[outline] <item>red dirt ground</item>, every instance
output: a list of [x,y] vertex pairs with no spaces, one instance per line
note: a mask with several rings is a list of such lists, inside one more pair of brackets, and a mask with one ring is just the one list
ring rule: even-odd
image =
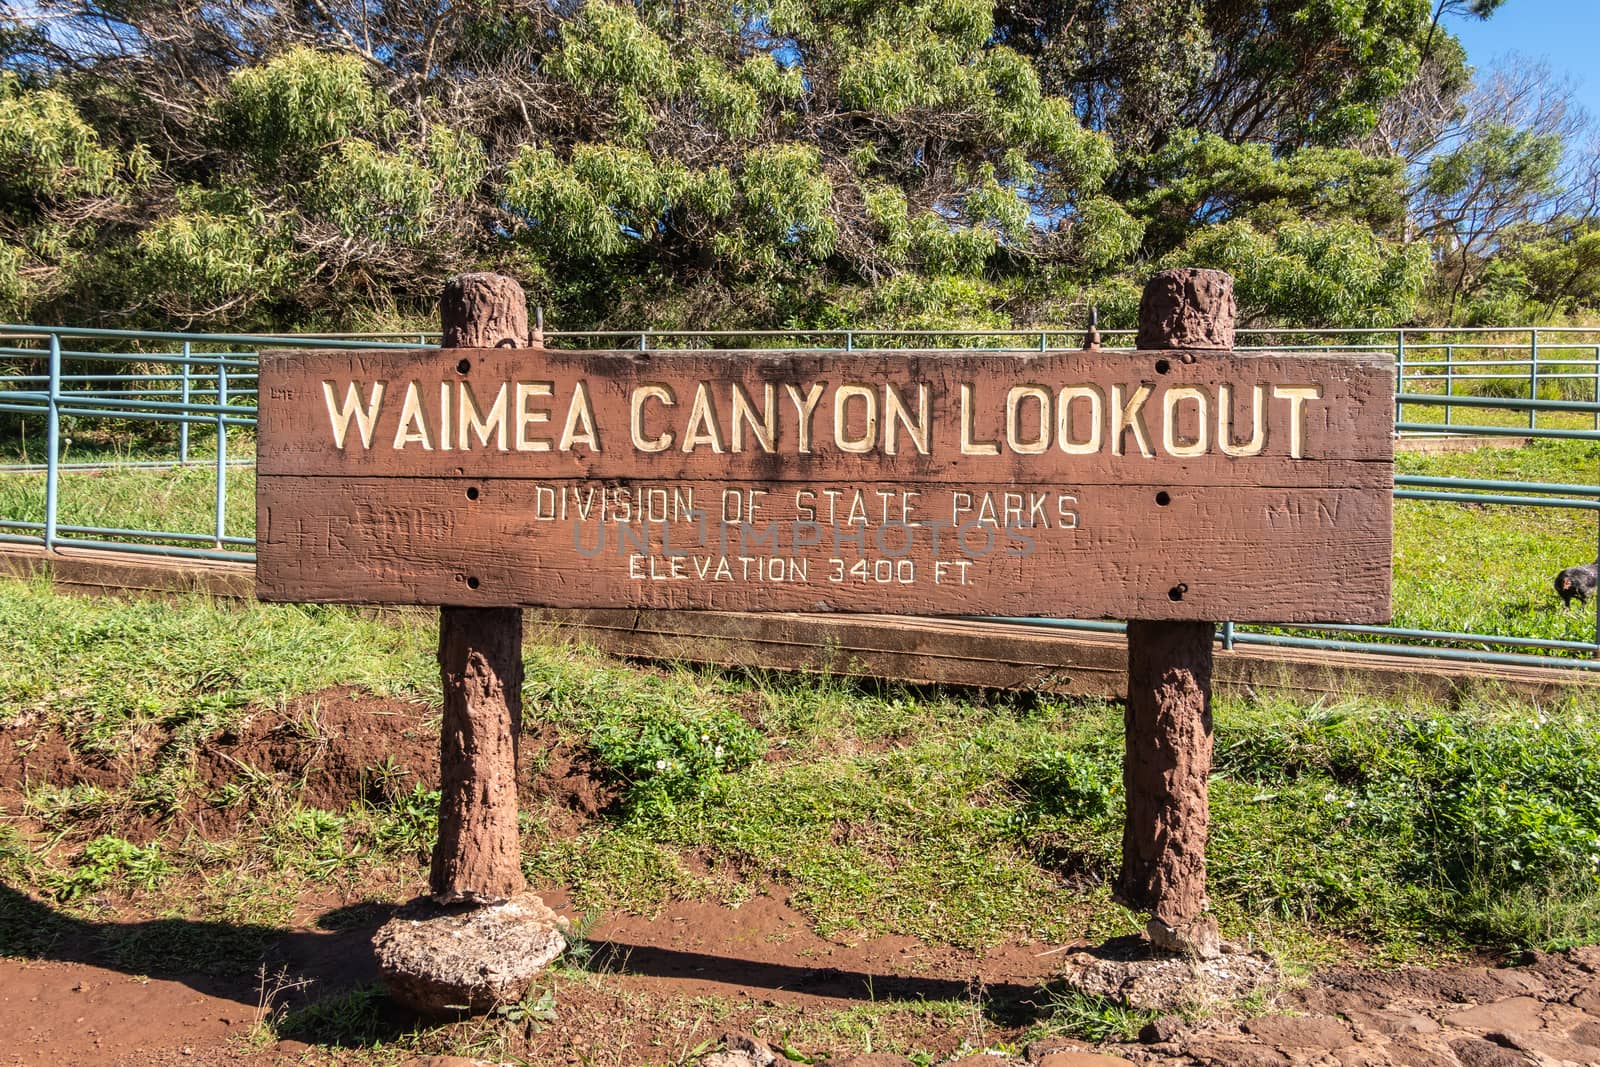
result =
[[[786,902],[781,887],[769,886],[736,909],[701,903],[671,903],[654,919],[609,915],[589,933],[595,962],[556,981],[556,1019],[512,1028],[516,1061],[535,1064],[667,1064],[729,1030],[745,1030],[780,1044],[786,1032],[834,1033],[841,1044],[855,1040],[827,1023],[849,1009],[869,1013],[886,1001],[971,1003],[970,1012],[877,1015],[879,1045],[899,1040],[940,1054],[1015,1038],[1035,1016],[1040,985],[1055,976],[1060,948],[1019,942],[978,954],[899,936],[852,943],[823,938]],[[176,973],[148,977],[117,969],[106,945],[128,931],[160,931],[158,916],[131,914],[63,924],[34,959],[0,958],[0,1064],[105,1065],[393,1062],[360,1050],[273,1040],[257,1025],[264,1012],[261,982],[305,985],[278,998],[289,1005],[371,986],[376,977],[368,939],[408,889],[367,887],[317,903],[294,929],[273,932],[262,962],[218,976]],[[1330,972],[1285,995],[1281,1006],[1305,1015],[1252,1021],[1214,1020],[1163,1043],[1115,1049],[1134,1061],[1233,1067],[1315,1064],[1319,1067],[1600,1065],[1600,949],[1533,959],[1521,968]],[[235,733],[211,739],[198,763],[201,780],[214,791],[246,765],[285,784],[304,781],[308,801],[336,809],[376,787],[369,770],[389,757],[415,781],[436,781],[435,743],[426,709],[340,688],[254,718]],[[58,736],[0,729],[0,811],[16,813],[25,783],[125,783],[135,767],[81,760]],[[524,798],[559,814],[558,833],[576,833],[615,798],[577,752],[550,735],[525,737],[523,750],[549,752],[524,783]],[[229,819],[201,802],[178,816],[211,836],[229,830]],[[0,885],[19,905],[0,914],[53,918],[55,907]],[[381,1039],[407,1034],[417,1022],[385,1006]],[[449,1031],[457,1048],[488,1032],[482,1023]],[[555,909],[571,915],[565,889],[540,886]],[[314,708],[319,729],[297,727]],[[364,902],[375,891],[392,898],[389,905]],[[815,1045],[802,1050],[816,1057],[834,1050]]]

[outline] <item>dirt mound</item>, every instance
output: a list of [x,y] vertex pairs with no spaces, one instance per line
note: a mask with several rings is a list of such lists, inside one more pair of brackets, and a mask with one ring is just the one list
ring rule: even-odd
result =
[[[336,811],[358,801],[382,802],[418,786],[438,788],[438,716],[424,705],[382,697],[354,687],[337,687],[298,698],[280,708],[256,707],[236,725],[201,742],[195,755],[195,791],[186,807],[207,834],[230,831],[250,805],[230,801],[271,797]],[[562,736],[554,726],[539,723],[521,738],[521,794],[526,805],[542,807],[552,831],[571,834],[615,807],[621,789],[582,745]],[[150,769],[131,757],[102,758],[79,751],[58,730],[21,725],[0,730],[0,807],[16,812],[25,791],[45,783],[62,788],[84,783],[116,791]]]
[[30,731],[22,727],[0,728],[0,807],[14,811],[25,791],[42,785],[67,786],[79,783],[107,787],[116,787],[131,779],[132,771],[118,761],[83,754],[72,748],[65,737],[55,732]]
[[238,728],[220,733],[203,745],[197,757],[196,774],[203,790],[215,796],[231,786],[245,787],[262,779],[313,807],[338,810],[357,800],[381,801],[410,790],[417,782],[434,789],[438,784],[438,733],[433,714],[423,705],[379,697],[354,688],[335,688],[296,700],[282,710],[260,710]]
[[520,792],[526,800],[544,801],[549,812],[551,828],[557,832],[575,832],[590,821],[612,810],[620,798],[622,788],[594,759],[587,749],[562,738],[552,726],[544,725],[533,735],[524,735],[520,743]]

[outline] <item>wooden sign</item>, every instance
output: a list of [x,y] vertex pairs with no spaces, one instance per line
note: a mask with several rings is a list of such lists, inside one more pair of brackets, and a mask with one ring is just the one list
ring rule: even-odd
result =
[[616,607],[1307,622],[1384,622],[1390,617],[1393,369],[1381,356],[1208,352],[1068,353],[723,351],[675,353],[463,349],[269,352],[261,356],[258,464],[258,595],[267,600],[491,606]]

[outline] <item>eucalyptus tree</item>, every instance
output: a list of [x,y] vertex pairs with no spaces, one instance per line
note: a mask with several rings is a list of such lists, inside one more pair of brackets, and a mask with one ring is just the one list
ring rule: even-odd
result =
[[688,0],[29,0],[0,34],[0,307],[6,314],[261,326],[377,324],[418,317],[449,273],[483,266],[513,272],[563,325],[989,324],[1078,318],[1082,301],[1102,303],[1111,319],[1130,314],[1140,273],[1176,260],[1234,268],[1248,312],[1268,319],[1397,321],[1412,315],[1426,264],[1406,238],[1405,169],[1365,145],[1387,102],[1417,78],[1440,12],[1429,0],[775,0],[749,5]]

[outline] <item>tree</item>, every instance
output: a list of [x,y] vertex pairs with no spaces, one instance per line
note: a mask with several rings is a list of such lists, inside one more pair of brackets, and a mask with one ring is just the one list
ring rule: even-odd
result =
[[1594,170],[1594,155],[1581,151],[1591,119],[1573,104],[1571,85],[1554,77],[1546,65],[1515,58],[1483,74],[1447,118],[1430,126],[1414,125],[1410,145],[1410,208],[1414,235],[1430,244],[1439,268],[1436,285],[1448,319],[1487,277],[1486,264],[1508,244],[1524,240],[1548,223],[1572,214],[1584,195],[1584,174]]
[[[1364,146],[1386,102],[1415,81],[1444,9],[1427,0],[946,0],[773,0],[753,7],[701,0],[222,0],[179,6],[157,0],[37,0],[41,18],[12,20],[0,41],[10,111],[0,111],[0,153],[49,129],[55,152],[0,169],[0,296],[16,315],[264,327],[373,325],[421,314],[447,275],[468,268],[508,269],[565,325],[991,324],[1080,318],[1084,299],[1131,318],[1134,281],[1153,265],[1183,255],[1235,263],[1255,316],[1329,323],[1351,312],[1350,293],[1373,322],[1408,318],[1418,295],[1404,209],[1406,168]],[[1361,278],[1330,287],[1273,285],[1264,264],[1295,274],[1360,268]]]

